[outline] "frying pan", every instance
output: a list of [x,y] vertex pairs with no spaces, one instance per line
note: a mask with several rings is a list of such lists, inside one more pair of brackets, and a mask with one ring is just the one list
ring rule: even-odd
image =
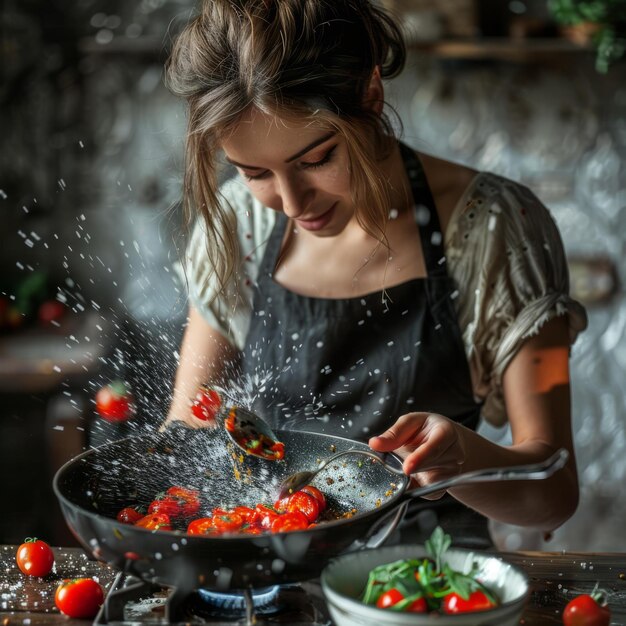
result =
[[[324,492],[333,511],[346,516],[303,531],[266,535],[196,536],[174,531],[153,531],[117,522],[114,517],[122,507],[150,503],[157,494],[176,484],[200,489],[204,516],[215,506],[254,505],[259,502],[274,503],[280,480],[291,473],[310,469],[334,452],[351,449],[370,450],[366,444],[334,436],[298,431],[275,431],[286,447],[285,461],[277,463],[235,453],[221,429],[208,430],[170,429],[163,433],[138,436],[109,443],[83,453],[60,468],[54,478],[54,489],[69,528],[89,554],[147,582],[189,591],[199,588],[226,590],[259,588],[317,577],[330,559],[338,554],[360,547],[391,517],[396,524],[404,512],[399,502],[408,485],[408,479],[389,472],[382,464],[349,455],[332,464],[312,482]],[[389,454],[385,460],[393,467],[401,468],[401,460]],[[242,480],[235,480],[235,466]]]

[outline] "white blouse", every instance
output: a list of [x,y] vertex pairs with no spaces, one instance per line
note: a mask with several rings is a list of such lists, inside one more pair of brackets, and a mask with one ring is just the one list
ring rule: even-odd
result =
[[[563,247],[555,222],[547,209],[526,187],[494,174],[478,173],[459,201],[449,221],[444,241],[449,273],[459,287],[459,296],[455,300],[476,399],[484,402],[482,416],[493,425],[503,425],[507,420],[502,387],[503,372],[525,340],[538,332],[542,325],[554,317],[566,315],[568,319],[571,345],[587,324],[586,312],[582,305],[569,296],[569,276]],[[218,282],[208,260],[205,230],[201,219],[197,222],[179,272],[187,283],[190,302],[210,324],[239,349],[243,349],[251,316],[254,286],[266,244],[275,222],[276,213],[260,204],[252,195],[242,180],[237,177],[225,182],[220,192],[236,213],[240,251],[241,280],[231,281],[225,293],[218,293]]]

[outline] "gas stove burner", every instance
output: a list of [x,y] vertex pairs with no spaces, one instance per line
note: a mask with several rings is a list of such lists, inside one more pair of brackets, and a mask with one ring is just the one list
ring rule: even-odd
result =
[[238,626],[331,626],[319,583],[314,581],[255,589],[248,589],[237,592],[223,592],[205,589],[186,589],[167,587],[129,577],[120,572],[116,578],[95,621],[93,626],[188,626],[192,624]]
[[[246,595],[243,591],[222,592],[208,589],[198,589],[197,594],[206,606],[194,602],[194,613],[201,615],[206,614],[213,616],[225,616],[237,614],[245,614],[247,606]],[[252,602],[255,615],[268,615],[278,612],[280,608],[279,595],[280,587],[277,585],[267,588],[251,590],[249,596]]]

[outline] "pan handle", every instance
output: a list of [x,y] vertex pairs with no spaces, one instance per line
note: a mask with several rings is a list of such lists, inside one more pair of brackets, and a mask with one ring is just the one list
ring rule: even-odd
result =
[[454,486],[486,482],[492,482],[516,480],[541,480],[549,477],[564,467],[569,457],[567,449],[561,448],[552,455],[541,462],[514,466],[488,468],[462,473],[450,478],[438,481],[425,486],[405,491],[402,497],[406,499],[413,499],[439,491],[446,490]]
[[[466,484],[495,481],[546,479],[564,466],[569,456],[568,451],[564,449],[558,449],[552,456],[538,463],[515,466],[490,468],[460,474],[455,477],[437,482],[427,486],[411,490],[406,490],[402,495],[403,501],[377,521],[367,534],[364,540],[355,542],[358,548],[376,548],[381,546],[395,530],[406,514],[410,501],[415,498],[460,484]],[[391,521],[386,521],[391,517]]]
[[[382,546],[396,529],[405,516],[407,512],[409,504],[409,499],[399,505],[396,509],[391,511],[371,529],[367,535],[364,547],[368,549],[374,549]],[[392,517],[391,521],[384,527],[377,531],[384,520],[389,517]]]
[[361,549],[372,549],[380,547],[391,535],[396,529],[406,514],[410,500],[407,499],[394,507],[375,522],[363,539],[356,539],[345,552],[350,552]]

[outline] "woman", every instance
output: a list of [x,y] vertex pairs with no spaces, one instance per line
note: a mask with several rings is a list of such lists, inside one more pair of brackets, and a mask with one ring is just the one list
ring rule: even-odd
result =
[[[577,507],[578,487],[571,432],[568,357],[571,343],[586,324],[584,309],[568,297],[568,278],[560,237],[545,207],[525,188],[508,180],[415,152],[397,140],[385,112],[383,79],[399,74],[406,54],[399,29],[387,14],[366,0],[208,0],[177,40],[166,72],[172,91],[188,100],[189,118],[186,159],[185,202],[190,219],[200,214],[184,262],[191,303],[168,424],[181,419],[193,428],[207,425],[192,415],[189,406],[199,384],[236,378],[247,387],[255,408],[275,426],[324,432],[365,440],[376,451],[394,451],[404,457],[404,470],[419,485],[475,469],[541,461],[561,446],[571,451],[568,465],[548,480],[461,487],[450,491],[441,510],[463,527],[459,511],[473,520],[475,534],[486,536],[485,517],[549,531],[564,522]],[[480,414],[495,424],[511,423],[512,445],[500,446],[475,433]],[[217,172],[221,158],[238,169],[238,176],[218,188]]]

